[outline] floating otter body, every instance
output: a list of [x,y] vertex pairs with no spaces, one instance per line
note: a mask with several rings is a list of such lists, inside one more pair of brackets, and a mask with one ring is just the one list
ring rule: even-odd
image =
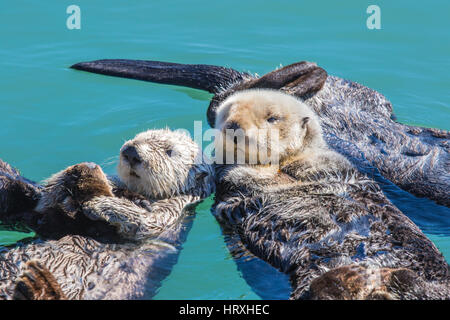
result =
[[215,127],[225,134],[230,127],[243,130],[249,146],[259,139],[250,129],[276,129],[279,133],[279,143],[273,147],[267,143],[269,153],[278,152],[280,164],[224,164],[216,165],[216,198],[214,214],[225,228],[237,232],[248,249],[257,256],[290,275],[293,290],[292,299],[450,299],[450,278],[449,267],[441,253],[413,222],[398,210],[384,195],[376,183],[360,172],[343,156],[329,149],[322,136],[319,119],[307,105],[284,93],[265,90],[247,90],[231,95],[217,108]]
[[[21,221],[33,228],[43,239],[11,248],[0,256],[0,298],[62,299],[128,299],[154,295],[154,291],[176,261],[178,251],[189,226],[188,214],[192,205],[214,191],[212,167],[204,162],[202,151],[187,135],[167,130],[150,130],[125,143],[121,150],[118,171],[120,179],[106,177],[99,166],[91,163],[78,164],[56,174],[49,179],[45,187],[41,188],[20,177],[17,172],[4,163],[0,177],[1,212],[0,219],[4,221]],[[24,190],[32,190],[24,197],[30,200],[22,206],[12,206],[13,200],[24,194]]]
[[[342,154],[358,168],[360,173],[345,159],[329,150],[315,164],[324,168],[332,164],[340,163],[338,167],[309,172],[312,176],[296,176],[297,167],[304,168],[305,163],[294,162],[279,172],[270,168],[258,168],[231,166],[218,167],[217,213],[223,227],[238,231],[246,245],[252,252],[291,275],[294,291],[291,298],[444,298],[448,297],[448,265],[435,247],[410,220],[398,211],[384,196],[378,186],[361,172],[369,174],[385,184],[379,173],[400,187],[419,197],[427,197],[449,208],[450,204],[447,191],[450,183],[449,133],[445,130],[429,129],[395,123],[391,104],[380,94],[356,83],[327,75],[324,70],[311,63],[301,62],[274,71],[260,78],[231,69],[204,65],[188,65],[149,61],[117,60],[99,60],[75,64],[72,68],[109,75],[186,86],[204,90],[214,94],[207,113],[209,125],[215,126],[217,110],[223,101],[236,92],[253,88],[279,89],[295,96],[309,105],[319,115],[324,138],[330,147]],[[312,184],[303,186],[297,181],[299,177],[312,179]],[[335,207],[349,214],[332,214]],[[307,243],[314,232],[317,243]],[[340,189],[344,192],[337,195],[334,189]],[[421,277],[412,282],[417,272]],[[297,212],[291,219],[287,213]],[[317,206],[319,215],[313,215]],[[328,199],[329,188],[333,191]],[[313,232],[315,224],[319,227]]]
[[377,92],[354,82],[327,75],[325,71],[312,63],[301,62],[273,71],[260,78],[228,68],[204,65],[192,65],[150,61],[120,60],[100,60],[96,61],[77,63],[71,68],[109,75],[162,83],[187,86],[208,91],[215,94],[208,109],[208,122],[214,127],[216,107],[230,95],[238,91],[253,88],[279,89],[300,98],[314,110],[321,119],[321,124],[325,139],[334,150],[344,155],[363,171],[373,166],[386,178],[401,188],[417,196],[431,199],[442,205],[450,207],[450,199],[448,192],[450,181],[450,134],[446,130],[430,129],[406,125],[395,122],[391,104],[384,96]]

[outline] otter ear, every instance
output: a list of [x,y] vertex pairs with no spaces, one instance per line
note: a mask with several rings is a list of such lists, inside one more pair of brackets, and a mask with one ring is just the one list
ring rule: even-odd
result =
[[310,119],[309,117],[305,117],[301,120],[302,126],[303,130],[309,122],[310,120]]

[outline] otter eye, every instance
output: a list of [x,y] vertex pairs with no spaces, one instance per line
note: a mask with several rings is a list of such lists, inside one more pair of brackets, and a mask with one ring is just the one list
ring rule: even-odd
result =
[[273,123],[279,120],[277,117],[273,116],[269,117],[267,120],[267,122],[272,123]]

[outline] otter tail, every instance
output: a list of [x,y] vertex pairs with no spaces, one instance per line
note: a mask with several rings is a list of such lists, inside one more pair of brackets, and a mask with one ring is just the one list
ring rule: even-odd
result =
[[117,59],[106,59],[87,62],[82,62],[72,65],[71,68],[84,71],[113,76],[127,78],[172,85],[184,86],[207,91],[214,94],[219,92],[222,88],[227,86],[232,83],[240,82],[245,78],[247,74],[228,68],[218,66],[198,64],[182,64],[154,61]]
[[[222,100],[233,91],[255,88],[282,89],[291,94],[301,96],[316,92],[322,88],[327,78],[327,72],[315,63],[304,61],[291,64],[273,71],[259,78],[253,76],[247,73],[243,73],[230,68],[211,65],[195,64],[183,64],[155,61],[116,59],[105,59],[86,62],[82,62],[72,65],[71,68],[84,71],[113,76],[188,87],[207,91],[214,94],[221,94],[217,99]],[[235,85],[233,89],[224,94],[224,90],[229,89]]]
[[233,69],[218,66],[198,64],[183,64],[155,61],[116,59],[107,59],[88,62],[82,62],[72,65],[71,68],[84,71],[113,76],[188,87],[207,91],[214,94],[207,112],[208,123],[213,127],[215,122],[215,112],[220,102],[235,91],[259,88],[281,90],[300,97],[313,94],[322,88],[327,78],[327,72],[312,62],[302,61],[277,69],[260,77],[255,77],[247,73],[242,73]]

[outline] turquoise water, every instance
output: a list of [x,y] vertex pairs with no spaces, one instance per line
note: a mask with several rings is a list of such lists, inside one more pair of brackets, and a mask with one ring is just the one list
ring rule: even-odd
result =
[[[206,130],[206,109],[211,95],[197,90],[161,85],[78,72],[67,68],[75,62],[105,58],[124,58],[221,65],[263,74],[282,64],[286,65],[301,60],[315,61],[331,74],[357,81],[381,92],[391,100],[400,122],[450,130],[450,65],[449,2],[433,0],[414,3],[407,1],[314,1],[180,1],[120,1],[116,0],[28,1],[0,2],[0,69],[0,158],[14,165],[27,177],[39,181],[69,165],[84,161],[92,161],[102,165],[106,173],[114,173],[118,151],[123,141],[146,129],[164,127],[193,129],[193,120],[203,121]],[[156,299],[253,299],[284,296],[275,289],[285,286],[284,279],[275,281],[265,294],[256,288],[263,279],[255,279],[257,269],[243,270],[230,256],[219,227],[208,210],[213,200],[209,199],[198,208],[196,219],[173,272],[164,282]],[[412,199],[393,189],[389,195],[431,238],[450,261],[450,211],[425,200]],[[381,30],[369,30],[366,26],[366,8],[370,3],[381,7]],[[81,30],[68,30],[66,26],[66,7],[76,3],[81,9]],[[31,234],[6,230],[0,231],[0,244],[8,244]]]

